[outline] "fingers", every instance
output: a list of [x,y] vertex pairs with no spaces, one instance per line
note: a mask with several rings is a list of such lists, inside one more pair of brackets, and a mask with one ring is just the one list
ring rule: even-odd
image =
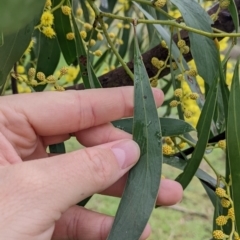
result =
[[[168,206],[173,205],[177,203],[182,200],[183,191],[182,186],[177,182],[172,180],[166,179],[162,179],[160,183],[160,186],[158,196],[156,202],[157,205]],[[101,193],[101,194],[118,197],[121,197],[124,189],[127,178],[127,174],[125,174],[125,175],[111,186],[102,192]]]
[[[132,135],[119,129],[114,127],[111,123],[108,123],[82,130],[75,133],[74,134],[74,135],[81,144],[87,147],[90,147],[122,139],[132,139]],[[62,134],[64,135],[52,136],[48,136],[43,138],[43,142],[45,146],[62,142],[68,140],[71,136],[68,134]]]
[[[57,156],[53,156],[50,161],[48,158],[38,161],[31,161],[20,164],[13,165],[9,179],[12,179],[8,187],[9,189],[13,185],[11,194],[17,198],[21,196],[32,199],[31,205],[26,208],[45,208],[46,211],[64,212],[71,206],[91,195],[97,192],[102,191],[111,185],[124,175],[138,160],[140,153],[138,145],[133,140],[122,140],[90,148],[81,150]],[[18,182],[17,189],[17,193],[13,190],[17,188],[14,183]],[[8,188],[5,192],[9,192]]]
[[[25,94],[18,96],[8,96],[1,99],[4,106],[4,101],[6,101],[7,105],[18,111],[25,116],[29,123],[34,129],[36,133],[42,136],[52,136],[75,132],[79,131],[79,130],[102,124],[124,117],[132,116],[133,110],[133,87],[119,87],[121,88],[101,89],[96,89],[80,91],[52,92],[48,92],[29,94]],[[157,106],[160,106],[163,100],[163,94],[161,90],[157,89],[153,89],[153,91]]]
[[[54,240],[65,239],[74,239],[95,240],[99,240],[106,239],[111,229],[113,222],[114,218],[109,216],[90,211],[81,207],[76,206],[72,207],[63,214],[60,220],[56,222],[56,224],[52,239]],[[141,240],[147,239],[151,232],[149,225],[147,225],[140,239]]]

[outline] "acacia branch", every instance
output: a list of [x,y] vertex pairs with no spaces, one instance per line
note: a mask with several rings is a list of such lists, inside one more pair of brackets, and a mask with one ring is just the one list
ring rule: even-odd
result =
[[[107,73],[99,77],[99,80],[103,88],[117,87],[121,86],[125,86],[134,85],[132,80],[122,67],[119,67],[114,70]],[[159,59],[164,61],[168,55],[168,50],[160,45],[158,45],[142,55],[143,59],[149,78],[150,78],[156,75],[158,70],[151,63],[151,58],[156,57]],[[219,14],[217,19],[212,26],[214,28],[225,32],[230,33],[234,31],[234,24],[232,18],[230,14],[227,10],[221,10]],[[181,38],[185,40],[186,44],[190,47],[190,43],[187,30],[180,30]],[[78,84],[65,88],[67,89],[84,90],[84,84]],[[209,8],[208,14],[210,15],[215,14],[218,8],[218,4],[217,4],[210,9]],[[171,69],[167,68],[160,73],[160,78],[168,74],[169,74],[170,70]],[[184,55],[185,61],[189,61],[193,59],[190,51],[188,54]],[[235,0],[236,6],[240,16],[240,0]],[[133,73],[133,61],[131,61],[126,64]],[[173,37],[174,42],[177,43],[178,39],[177,33]],[[218,39],[221,40],[221,38]]]

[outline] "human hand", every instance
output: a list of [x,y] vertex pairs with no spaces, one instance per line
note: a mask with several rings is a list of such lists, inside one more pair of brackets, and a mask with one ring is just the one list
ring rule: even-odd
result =
[[[121,196],[129,169],[137,162],[140,152],[138,145],[131,139],[131,135],[113,127],[109,122],[120,118],[133,116],[133,87],[124,87],[123,88],[59,92],[47,92],[0,97],[0,216],[0,239],[16,240],[82,239],[87,240],[106,239],[113,222],[112,217],[90,211],[75,204],[95,193],[100,193],[115,196]],[[162,179],[157,204],[164,205],[173,205],[182,198],[182,187],[174,181]],[[47,146],[61,142],[70,138],[69,133],[75,135],[79,142],[88,148],[60,155],[49,155],[46,151]],[[153,89],[156,105],[160,106],[163,100],[163,93],[159,90]],[[140,239],[146,239],[150,233],[150,229],[147,225]]]

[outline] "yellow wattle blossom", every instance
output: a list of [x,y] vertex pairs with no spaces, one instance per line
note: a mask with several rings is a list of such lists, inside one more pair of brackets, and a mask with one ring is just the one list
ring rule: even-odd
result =
[[220,140],[218,143],[218,147],[224,150],[226,149],[226,140]]
[[224,235],[223,231],[219,230],[217,230],[213,231],[213,235],[212,233],[213,238],[218,240],[226,238],[225,237],[225,233]]
[[44,11],[42,15],[40,20],[40,24],[43,26],[49,26],[53,25],[54,18],[53,14],[49,11]]
[[55,37],[56,34],[52,27],[43,27],[42,32],[44,35],[50,38],[51,38]]
[[85,23],[83,27],[84,27],[86,31],[90,31],[91,30],[93,26],[91,24],[87,23]]
[[97,38],[98,40],[102,41],[104,39],[102,34],[99,32],[98,31]]
[[73,40],[75,38],[75,34],[72,32],[70,32],[66,34],[66,38],[69,40]]
[[110,38],[115,38],[116,37],[115,33],[111,32],[108,34]]
[[25,72],[25,67],[21,65],[18,65],[17,68],[17,73],[22,74]]
[[159,8],[161,8],[165,6],[167,1],[165,0],[158,0],[154,2],[154,5]]
[[235,216],[234,209],[233,208],[229,208],[228,210],[228,214],[227,217],[228,217],[233,221],[235,221]]
[[228,196],[227,195],[225,189],[218,187],[217,187],[215,191],[216,195],[220,197],[220,198]]
[[98,57],[102,56],[102,51],[100,50],[96,50],[93,54]]
[[227,208],[231,205],[230,201],[224,198],[222,198],[221,201],[221,205],[225,208]]
[[68,15],[68,17],[71,13],[71,8],[69,6],[65,5],[63,6],[61,6],[62,13],[65,15]]
[[18,82],[17,86],[19,94],[20,93],[31,93],[32,91],[30,87],[25,84],[27,83],[23,83],[19,84]]
[[216,218],[216,223],[218,226],[222,226],[226,224],[228,219],[227,218],[226,216],[221,215]]
[[97,42],[93,39],[91,39],[89,43],[90,48],[91,47],[95,45],[96,43]]
[[45,79],[46,78],[44,73],[43,72],[39,72],[37,73],[37,77],[40,81],[44,81]]
[[45,4],[45,8],[47,9],[51,9],[52,5],[52,4],[51,0],[47,0]]
[[173,154],[173,150],[171,146],[167,144],[164,144],[162,147],[163,154],[165,155],[169,155]]
[[71,66],[70,68],[69,66],[68,72],[65,77],[65,78],[68,83],[72,83],[76,78],[80,70],[79,67],[75,67]]
[[82,8],[79,7],[78,9],[77,7],[76,14],[78,17],[82,16],[83,12]]
[[87,35],[86,31],[82,30],[81,32],[80,30],[80,34],[82,38],[83,39],[84,39],[88,36]]
[[161,60],[157,59],[159,58],[153,57],[151,60],[152,65],[158,69],[161,69],[165,64],[165,62]]

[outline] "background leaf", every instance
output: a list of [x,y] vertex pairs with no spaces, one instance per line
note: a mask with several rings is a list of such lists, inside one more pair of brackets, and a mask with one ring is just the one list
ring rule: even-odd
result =
[[[46,0],[37,0],[39,1],[31,0],[25,0],[17,1],[13,0],[10,0],[6,1],[0,1],[0,29],[6,34],[12,34],[23,28],[29,24],[31,25],[31,22],[35,19],[39,19],[39,17],[43,9]],[[20,43],[19,46],[21,45]]]
[[[189,32],[188,34],[190,39],[191,49],[191,53],[193,57],[197,67],[199,75],[203,78],[206,83],[210,85],[214,80],[218,74],[219,65],[218,56],[218,51],[212,39],[195,33]],[[212,33],[211,24],[213,23],[210,17],[204,9],[198,3],[194,1],[184,0],[171,0],[172,3],[177,6],[180,11],[185,22],[188,26],[204,31]]]
[[232,83],[229,100],[228,112],[227,133],[226,137],[227,145],[227,150],[229,162],[231,177],[231,181],[232,197],[234,204],[236,223],[237,229],[240,229],[240,205],[236,203],[239,202],[240,196],[239,186],[240,178],[240,122],[239,99],[240,92],[239,73],[239,59],[235,67]]
[[1,87],[5,84],[7,77],[7,76],[15,63],[20,59],[24,52],[27,48],[30,42],[33,30],[35,23],[33,20],[31,23],[27,25],[23,28],[15,32],[8,35],[3,32],[3,35],[4,43],[0,48],[0,56],[4,56],[5,57],[0,57],[0,87]]
[[[62,13],[62,11],[60,7],[53,12],[54,17],[54,21],[58,23],[54,25],[54,28],[56,32],[57,39],[59,43],[61,50],[65,60],[68,65],[72,64],[76,59],[77,53],[76,55],[76,50],[75,41],[73,40],[69,40],[66,38],[66,34],[72,32],[73,32],[71,24],[70,17]],[[52,0],[53,8],[58,5],[61,1],[62,0]],[[67,5],[67,0],[62,4]]]
[[117,2],[117,0],[103,0],[99,1],[101,2],[100,6],[100,10],[103,11],[112,13]]
[[[40,32],[39,33],[38,41],[39,47],[39,54],[37,59],[37,63],[36,72],[43,72],[46,76],[47,77],[54,74],[60,58],[60,49],[56,38],[52,38],[50,39]],[[34,87],[35,91],[43,91],[46,85],[40,85],[36,87]]]
[[235,27],[235,31],[238,32],[239,26],[239,20],[238,11],[234,0],[230,0],[230,4],[228,8],[229,11],[233,20],[234,25]]
[[151,213],[154,207],[159,187],[161,177],[162,159],[161,129],[159,124],[158,115],[153,96],[148,76],[142,60],[135,32],[134,75],[134,112],[133,139],[139,144],[141,151],[141,155],[137,164],[130,170],[126,185],[111,231],[107,240],[139,239],[145,227]]
[[[162,134],[162,136],[175,136],[183,134],[187,132],[194,131],[196,130],[188,123],[184,121],[176,119],[168,118],[159,118]],[[129,133],[132,134],[133,124],[133,118],[125,118],[127,119],[116,120],[118,121],[113,121],[112,124],[116,127]]]
[[177,181],[183,186],[184,190],[190,182],[198,168],[204,155],[205,151],[208,141],[210,130],[212,120],[216,103],[217,95],[217,89],[218,91],[217,84],[218,82],[216,78],[214,85],[213,83],[209,92],[204,106],[202,111],[197,125],[198,137],[198,141],[195,148],[191,158],[188,162],[187,166],[185,167],[184,172],[177,177],[176,181]]

